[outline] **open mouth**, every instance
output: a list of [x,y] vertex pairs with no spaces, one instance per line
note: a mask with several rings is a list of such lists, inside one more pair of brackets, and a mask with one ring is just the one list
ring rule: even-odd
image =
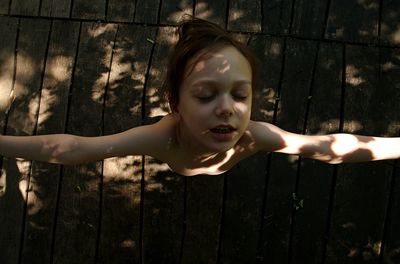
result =
[[221,134],[228,134],[236,130],[233,127],[229,126],[220,126],[218,127],[217,127],[210,129],[211,132]]

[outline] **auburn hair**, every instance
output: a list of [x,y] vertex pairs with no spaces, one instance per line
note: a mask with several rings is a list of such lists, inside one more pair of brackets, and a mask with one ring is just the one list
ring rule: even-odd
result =
[[172,111],[177,113],[177,108],[179,101],[179,91],[182,83],[185,77],[186,68],[189,60],[200,54],[206,54],[207,52],[227,46],[234,46],[248,61],[252,70],[252,86],[253,92],[259,84],[260,63],[256,57],[246,45],[237,40],[224,29],[216,24],[208,21],[190,16],[185,16],[183,20],[179,23],[177,28],[179,36],[178,41],[171,51],[167,65],[167,70],[165,79],[162,87],[162,91],[167,100]]

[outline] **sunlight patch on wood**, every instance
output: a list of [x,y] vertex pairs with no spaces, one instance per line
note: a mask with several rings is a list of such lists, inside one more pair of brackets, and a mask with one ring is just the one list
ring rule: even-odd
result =
[[114,32],[116,29],[117,25],[108,23],[106,24],[96,24],[87,30],[90,37],[96,38],[108,32]]
[[[156,44],[161,44],[170,46],[176,44],[178,40],[178,36],[177,31],[174,27],[163,27],[161,28],[160,28],[157,39]],[[191,10],[190,13],[191,15]]]
[[2,54],[3,59],[4,63],[0,66],[0,111],[4,111],[8,109],[10,105],[11,101],[11,94],[13,78],[14,65],[14,61],[13,56],[9,55]]
[[379,8],[379,1],[363,0],[357,0],[357,3],[362,6],[365,10],[378,10]]
[[92,99],[93,101],[98,103],[101,104],[103,100],[104,90],[104,86],[105,88],[108,78],[108,72],[103,72],[100,77],[96,80],[92,88]]
[[269,55],[280,56],[282,52],[282,48],[280,43],[275,43],[277,42],[273,43],[272,43],[269,49],[269,53],[264,55]]
[[391,35],[391,39],[395,44],[399,44],[400,42],[400,25],[397,25],[397,30],[392,33]]
[[157,107],[151,107],[150,105],[149,116],[152,117],[153,117],[161,115],[165,115],[169,112],[165,109],[168,109],[167,104],[162,98],[161,99],[158,90],[155,88],[149,88],[148,91],[147,98],[151,105],[157,105]]
[[106,159],[104,160],[103,177],[108,180],[113,179],[121,179],[130,180],[133,182],[139,182],[141,178],[141,156],[128,156],[124,157],[117,157]]
[[29,109],[29,117],[31,124],[35,124],[37,119],[37,114],[39,107],[39,95],[35,95],[30,99],[28,107]]
[[7,182],[7,174],[5,169],[1,169],[0,180],[0,198],[6,194]]
[[199,1],[197,2],[196,3],[195,9],[196,11],[196,17],[198,17],[206,20],[207,19],[213,16],[214,14],[213,10],[209,8],[209,7],[208,3],[200,1]]
[[244,17],[244,11],[242,10],[235,9],[231,9],[230,11],[229,18],[229,22],[232,22],[240,19]]
[[343,126],[346,131],[346,132],[353,133],[358,132],[356,131],[361,131],[363,129],[363,125],[359,121],[355,120],[345,120],[344,122],[344,126]]
[[325,120],[327,121],[320,122],[319,127],[319,131],[316,133],[318,134],[322,134],[320,135],[336,132],[338,129],[339,119],[331,119],[329,120]]
[[44,124],[52,115],[51,107],[55,104],[59,102],[59,99],[57,95],[53,94],[52,93],[52,89],[48,88],[43,88],[41,94],[40,105],[38,121],[38,127],[41,128]]
[[366,82],[366,80],[362,77],[360,75],[360,70],[354,65],[351,64],[346,66],[346,83],[350,84],[354,86],[358,86]]
[[65,56],[59,55],[61,56],[56,56],[48,61],[48,66],[47,64],[46,69],[50,69],[48,71],[49,76],[53,78],[55,80],[59,82],[63,82],[69,80],[73,64],[73,58],[71,57]]
[[172,13],[167,17],[167,21],[174,22],[178,22],[185,14],[192,15],[193,5],[192,6],[192,1],[186,0],[181,0],[180,5],[175,7],[179,10],[177,11]]
[[19,52],[17,61],[18,65],[18,77],[21,81],[26,83],[30,81],[34,75],[37,69],[37,67],[29,55],[24,55],[23,52]]
[[25,201],[27,197],[27,192],[29,175],[31,166],[31,162],[26,160],[20,159],[16,159],[16,163],[18,170],[20,174],[19,189],[22,196]]

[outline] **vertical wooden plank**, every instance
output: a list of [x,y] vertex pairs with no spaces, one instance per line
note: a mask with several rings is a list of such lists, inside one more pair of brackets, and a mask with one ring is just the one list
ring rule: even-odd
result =
[[[292,219],[292,213],[294,205],[293,200],[293,196],[297,176],[298,160],[298,156],[290,156],[274,153],[271,158],[267,195],[266,202],[261,246],[260,250],[262,259],[267,262],[276,263],[288,263],[289,249],[289,242]],[[296,133],[302,133],[304,125],[308,98],[312,75],[313,64],[317,46],[315,42],[294,40],[288,40],[286,51],[285,69],[284,76],[281,86],[279,106],[277,114],[277,125],[283,129]]]
[[262,21],[261,14],[261,0],[230,0],[229,5],[228,29],[234,31],[257,32],[261,32],[261,25]]
[[[396,165],[393,184],[392,188],[391,207],[387,209],[389,210],[385,236],[383,255],[383,263],[396,263],[400,258],[400,253],[398,249],[400,248],[400,227],[398,224],[400,220],[400,178],[399,161],[396,161]],[[389,90],[389,92],[394,94],[393,98],[398,98],[398,93],[400,86],[400,49],[381,49],[381,77],[380,82],[382,86]],[[391,120],[388,129],[392,135],[399,131],[399,113],[397,103],[396,106],[389,114],[391,115]]]
[[10,13],[13,15],[21,15],[34,16],[38,16],[39,12],[40,0],[12,0],[11,3]]
[[236,166],[226,173],[227,181],[225,207],[222,228],[223,231],[221,239],[221,259],[222,263],[232,263],[236,261],[241,263],[245,263],[245,261],[254,262],[257,256],[257,245],[259,236],[261,221],[263,196],[265,184],[267,157],[264,153],[259,153],[240,162]]
[[336,0],[332,0],[329,13],[327,28],[325,34],[325,38],[354,42],[374,43],[378,40],[379,6],[380,0],[368,1],[356,1]]
[[[334,166],[310,159],[302,159],[300,171],[300,176],[296,196],[298,203],[303,200],[303,207],[299,203],[295,214],[293,231],[292,254],[292,263],[304,263],[315,264],[323,262],[323,255],[325,248],[325,239],[324,235],[326,231],[329,212],[330,196],[332,181],[334,174]],[[312,90],[312,97],[310,97],[310,108],[307,121],[306,134],[329,134],[339,132],[342,86],[342,46],[331,43],[321,43]]]
[[[31,135],[34,133],[37,120],[41,83],[41,79],[48,39],[50,25],[49,21],[26,19],[22,19],[20,23],[20,27],[18,43],[17,66],[16,79],[14,88],[15,100],[9,114],[6,134],[11,135]],[[30,172],[30,162],[25,160],[5,159],[3,165],[6,177],[6,190],[4,195],[0,201],[0,212],[7,212],[6,214],[2,213],[0,217],[0,225],[3,231],[1,242],[5,244],[1,248],[0,263],[17,263],[19,256],[21,237],[23,230],[24,210],[28,187]]]
[[[183,235],[184,205],[184,178],[176,173],[171,172],[167,165],[150,157],[145,157],[145,166],[144,207],[143,234],[143,259],[144,263],[179,263],[181,247],[181,243]],[[168,52],[171,47],[176,41],[174,28],[160,26],[155,44],[155,49],[152,58],[152,63],[146,88],[146,119],[165,114],[168,110],[166,104],[158,90],[161,86],[165,72]]]
[[106,0],[94,0],[90,1],[82,0],[74,0],[73,3],[72,16],[73,18],[84,19],[101,19],[99,20],[105,19],[106,4]]
[[[55,242],[54,263],[94,263],[98,230],[100,202],[99,197],[100,179],[102,171],[102,162],[92,162],[87,164],[72,166],[64,166],[62,174],[61,190]],[[112,24],[83,23],[72,90],[70,107],[66,129],[68,133],[84,136],[98,136],[102,134],[102,117],[104,94],[109,72],[111,57],[117,26]]]
[[313,1],[307,0],[301,0],[299,1],[295,1],[294,12],[294,17],[292,23],[291,34],[292,34],[307,38],[319,38],[323,37],[324,32],[325,15],[328,4],[328,0],[317,0]]
[[6,113],[11,105],[12,98],[10,97],[12,96],[11,92],[13,88],[14,69],[15,65],[15,51],[18,21],[18,20],[14,18],[4,17],[0,17],[0,30],[3,36],[0,40],[0,107],[0,133],[3,133],[4,128],[5,124]]
[[[335,192],[335,202],[333,214],[331,232],[328,247],[326,263],[378,263],[388,196],[392,171],[392,163],[385,161],[356,164],[346,164],[339,166],[339,170]],[[346,89],[345,94],[346,98],[344,112],[344,132],[363,134],[387,136],[394,135],[386,128],[391,121],[390,113],[398,110],[399,92],[393,89],[384,90],[379,81],[379,50],[375,48],[355,46],[346,46]],[[367,150],[363,155],[371,155]]]
[[142,23],[157,24],[159,19],[158,17],[160,5],[160,0],[137,0],[136,3],[135,22]]
[[198,263],[217,263],[218,246],[220,235],[221,222],[223,203],[223,187],[225,174],[216,176],[202,175],[187,178],[186,218],[185,216],[186,229],[182,251],[182,263],[193,263],[194,257]]
[[0,0],[0,14],[8,14],[9,10],[9,5],[10,1],[8,0]]
[[193,0],[171,0],[169,1],[161,1],[160,23],[167,24],[175,24],[179,22],[185,14],[193,15]]
[[261,63],[261,72],[262,84],[258,91],[254,89],[252,107],[252,120],[261,121],[272,123],[273,119],[276,101],[277,100],[280,81],[279,77],[281,72],[283,51],[283,41],[278,38],[269,38],[264,35],[253,35],[248,46],[254,51]]
[[[134,17],[136,0],[123,1],[117,0],[109,0],[108,3],[107,20],[109,21],[126,22],[133,22]],[[139,10],[137,11],[141,12],[143,11]]]
[[289,34],[291,19],[292,0],[270,0],[268,1],[263,1],[262,15],[263,23],[263,32],[270,34],[277,34],[282,35]]
[[42,0],[41,2],[41,6],[40,15],[42,16],[53,17],[57,17],[68,18],[70,14],[71,4],[72,4],[71,0],[66,0],[68,1],[62,0]]
[[[37,134],[46,134],[63,133],[65,129],[66,114],[68,103],[68,97],[78,37],[79,24],[75,22],[63,21],[55,21],[52,27],[52,31],[40,99],[40,104],[37,128]],[[29,187],[28,199],[28,208],[26,218],[24,238],[24,243],[22,255],[22,263],[49,263],[51,258],[51,246],[53,235],[54,218],[56,207],[58,186],[60,178],[60,166],[34,161],[32,164],[32,169]]]
[[[7,112],[11,104],[11,100],[10,96],[13,88],[13,84],[15,61],[15,53],[18,22],[17,18],[1,17],[0,20],[0,30],[4,35],[4,37],[0,39],[0,118],[0,133],[3,134],[5,129]],[[14,239],[15,230],[10,232],[8,229],[14,219],[18,218],[18,212],[15,206],[20,206],[21,201],[18,201],[21,199],[18,193],[17,183],[18,179],[7,178],[13,176],[11,172],[6,172],[3,168],[0,172],[0,212],[2,212],[0,216],[0,232],[1,236],[0,243],[0,261],[3,263],[8,263],[7,257],[14,254],[13,251],[17,250],[19,246]],[[0,164],[3,164],[3,157],[0,157]],[[10,210],[13,209],[10,213],[6,210]]]
[[381,41],[388,44],[396,45],[400,45],[400,27],[399,23],[400,11],[400,2],[398,1],[382,0],[381,27]]
[[229,0],[212,1],[214,0],[198,0],[200,1],[195,1],[195,9],[194,14],[195,16],[215,23],[221,26],[221,27],[225,27],[227,20],[226,22],[227,2]]
[[[140,263],[140,257],[140,206],[141,194],[142,156],[129,157],[120,158],[112,158],[104,161],[104,178],[102,220],[99,253],[99,263]],[[142,114],[141,109],[144,83],[152,48],[152,44],[145,39],[155,37],[155,28],[132,26],[121,26],[118,31],[111,69],[111,73],[106,96],[106,106],[104,116],[104,134],[110,134],[117,133],[128,129],[132,127],[141,125]]]

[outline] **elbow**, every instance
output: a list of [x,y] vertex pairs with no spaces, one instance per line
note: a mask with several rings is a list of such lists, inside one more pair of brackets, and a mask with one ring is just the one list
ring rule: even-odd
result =
[[63,135],[61,139],[51,147],[51,153],[50,162],[65,165],[76,165],[82,163],[80,156],[82,156],[80,153],[80,148],[79,139],[77,136],[69,135]]

